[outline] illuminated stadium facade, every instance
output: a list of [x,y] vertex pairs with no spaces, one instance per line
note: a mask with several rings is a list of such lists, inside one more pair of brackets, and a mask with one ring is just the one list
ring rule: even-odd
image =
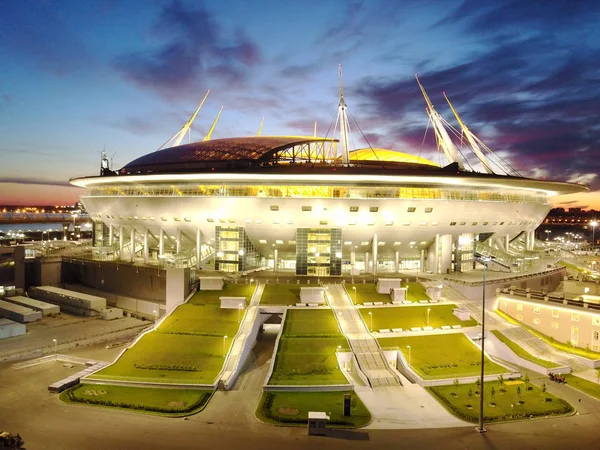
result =
[[[462,272],[472,270],[474,253],[491,254],[506,271],[518,268],[536,251],[533,233],[549,212],[548,196],[585,191],[586,187],[568,183],[528,179],[494,168],[492,158],[483,154],[482,145],[473,134],[466,135],[486,174],[468,170],[424,91],[439,148],[444,151],[449,163],[444,167],[415,156],[390,150],[369,148],[349,151],[347,147],[349,127],[342,89],[338,111],[339,139],[296,136],[262,136],[216,139],[178,146],[196,114],[182,129],[174,145],[138,158],[116,172],[109,171],[105,159],[101,176],[71,179],[71,183],[87,189],[81,200],[95,223],[94,251],[97,258],[213,269],[225,272],[244,272],[262,267],[293,271],[298,275],[335,276],[346,274],[393,272],[415,268],[434,273]],[[456,115],[463,130],[469,131]]]

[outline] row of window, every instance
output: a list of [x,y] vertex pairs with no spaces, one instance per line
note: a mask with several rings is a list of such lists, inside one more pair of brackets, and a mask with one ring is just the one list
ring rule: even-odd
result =
[[93,196],[214,196],[237,197],[277,197],[300,198],[386,198],[479,201],[494,201],[518,203],[526,203],[547,204],[546,196],[541,193],[518,192],[510,193],[487,190],[480,191],[469,189],[462,190],[452,189],[382,186],[282,186],[205,185],[181,184],[179,185],[148,185],[126,186],[96,187],[91,188],[86,195]]
[[[580,316],[578,312],[573,312],[572,310],[571,315],[571,321],[578,322]],[[552,308],[552,318],[560,318],[560,310],[556,308]],[[600,317],[592,316],[592,325],[596,326],[600,326]],[[533,306],[532,309],[534,314],[541,314],[541,306]],[[518,303],[516,307],[517,311],[523,311],[523,303]],[[535,318],[534,321],[535,324]],[[538,321],[539,324],[539,318]]]

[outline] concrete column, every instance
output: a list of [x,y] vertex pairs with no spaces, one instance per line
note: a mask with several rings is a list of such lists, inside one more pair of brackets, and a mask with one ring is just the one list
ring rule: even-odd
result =
[[365,269],[365,273],[369,273],[369,252],[365,252],[364,261]]
[[436,233],[434,243],[434,268],[433,272],[437,274],[441,274],[440,254],[439,249],[439,245],[440,235]]
[[136,245],[135,238],[135,228],[136,227],[132,226],[130,232],[130,260],[133,264],[135,261],[135,243]]
[[350,260],[352,270],[354,267],[355,269],[356,261],[356,254],[353,250],[350,254]]
[[[510,238],[509,234],[506,234],[504,237],[504,246],[506,251],[508,251],[510,242]],[[526,236],[526,240],[527,242],[527,238]]]
[[164,231],[161,227],[161,229],[159,229],[159,256],[165,255],[164,254]]
[[144,247],[143,251],[144,261],[145,264],[148,264],[149,256],[149,232],[148,227],[144,227]]
[[399,272],[400,258],[399,251],[396,251],[395,254],[395,262],[394,269],[396,273]]
[[278,272],[278,249],[274,249],[274,272]]
[[108,242],[108,246],[112,246],[114,241],[114,237],[113,226],[111,223],[109,226],[109,233]]
[[178,226],[176,233],[176,254],[179,254],[181,251],[181,241],[182,239],[181,230]]
[[530,236],[529,243],[530,241],[530,246],[529,250],[533,250],[535,245],[535,230],[530,230],[532,231],[529,231]]
[[119,227],[119,259],[123,259],[124,247],[125,242],[124,241],[124,228],[121,224]]
[[425,249],[421,249],[420,258],[420,270],[421,272],[425,272]]
[[373,275],[377,275],[377,263],[378,253],[377,255],[378,249],[378,241],[376,232],[373,236],[372,243],[373,263]]
[[196,268],[200,270],[201,258],[201,229],[197,227],[196,234]]

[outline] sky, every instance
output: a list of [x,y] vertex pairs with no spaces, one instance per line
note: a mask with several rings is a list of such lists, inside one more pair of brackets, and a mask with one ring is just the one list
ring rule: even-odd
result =
[[[503,1],[399,0],[198,1],[174,0],[5,0],[0,7],[0,204],[73,204],[83,191],[68,185],[71,177],[99,174],[101,149],[105,149],[116,169],[159,147],[185,124],[209,88],[211,92],[192,127],[191,140],[202,140],[222,105],[224,109],[212,138],[255,135],[264,116],[262,135],[312,135],[315,120],[321,136],[325,135],[336,113],[339,93],[338,64],[343,64],[345,102],[370,145],[404,151],[438,161],[435,140],[429,128],[424,101],[414,77],[416,72],[441,116],[457,126],[441,92],[445,91],[468,127],[524,176],[589,184],[591,193],[554,198],[553,206],[600,208],[600,1],[552,0]],[[363,148],[367,145],[355,126],[352,145]]]

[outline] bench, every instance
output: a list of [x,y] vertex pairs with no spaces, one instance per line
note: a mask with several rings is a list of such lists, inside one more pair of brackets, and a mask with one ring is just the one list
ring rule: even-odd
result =
[[392,332],[396,333],[401,332],[403,332],[403,329],[401,328],[392,328]]
[[428,300],[420,300],[419,303],[422,304],[427,304],[429,303]]
[[371,302],[364,302],[363,305],[366,306],[373,306],[373,303]]
[[463,327],[460,325],[454,325],[453,324],[452,329],[460,329]]
[[384,305],[384,302],[373,302],[373,305],[378,306]]
[[422,328],[420,327],[413,327],[412,326],[411,331],[422,331]]
[[433,329],[433,327],[429,326],[423,327],[423,330],[426,331],[432,331]]
[[428,303],[438,303],[438,300],[432,299],[428,301],[430,302]]
[[451,328],[451,326],[445,325],[446,326],[441,326],[441,329],[444,330],[450,330]]
[[298,307],[303,307],[307,305],[303,303],[302,303],[296,303],[295,306]]
[[412,304],[412,302],[407,300],[403,300],[402,303],[406,305],[408,305]]
[[379,332],[382,333],[389,333],[392,331],[389,329],[380,329]]
[[403,301],[393,301],[392,304],[395,305],[402,305],[403,303]]
[[317,303],[308,303],[308,306],[311,307],[319,307],[319,304]]

